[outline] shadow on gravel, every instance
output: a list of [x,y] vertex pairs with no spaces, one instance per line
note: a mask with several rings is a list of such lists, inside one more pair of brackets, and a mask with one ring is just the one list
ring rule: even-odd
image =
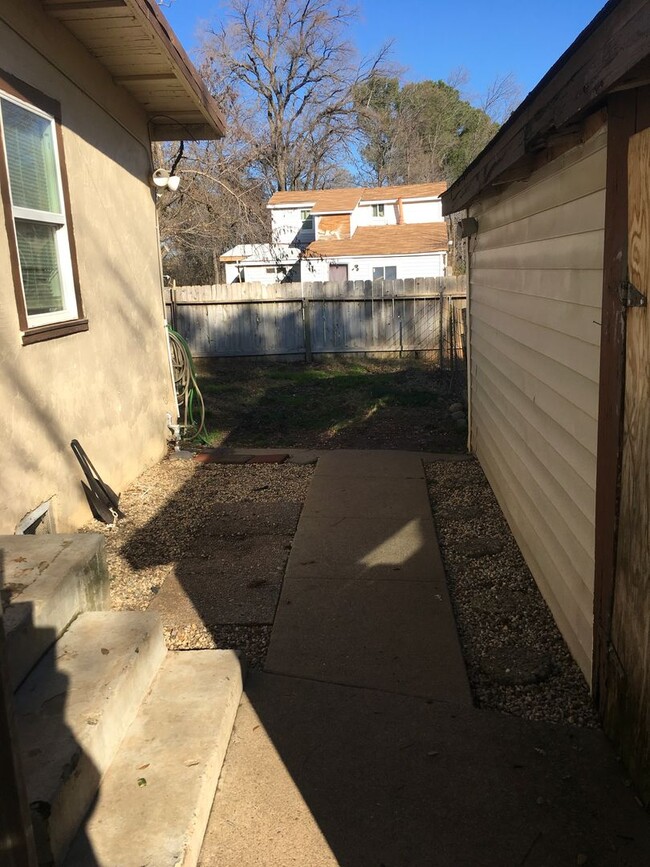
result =
[[292,500],[289,492],[285,501],[256,501],[228,502],[219,482],[219,465],[199,466],[182,488],[141,528],[132,533],[119,550],[135,571],[169,565],[170,570],[161,586],[157,586],[150,607],[161,615],[170,648],[184,649],[210,646],[239,649],[245,654],[249,665],[256,667],[262,664],[266,652],[286,564],[301,510],[301,501]]

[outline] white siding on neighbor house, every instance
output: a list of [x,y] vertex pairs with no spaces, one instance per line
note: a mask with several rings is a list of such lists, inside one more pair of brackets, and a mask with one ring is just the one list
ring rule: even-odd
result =
[[302,260],[302,280],[306,282],[317,281],[329,281],[329,264],[344,264],[348,266],[348,280],[373,280],[373,268],[392,266],[396,268],[396,279],[445,276],[446,266],[446,253],[421,254],[421,255],[354,257],[342,257],[326,259]]
[[409,224],[439,222],[443,221],[441,200],[439,199],[434,201],[412,202],[405,201],[403,204],[404,221]]
[[307,231],[302,231],[301,211],[310,209],[306,206],[303,208],[271,208],[272,230],[272,243],[277,244],[292,244],[298,241],[304,243],[315,240],[314,229]]
[[478,221],[478,234],[470,241],[470,293],[472,444],[532,572],[572,652],[588,680],[591,676],[593,610],[596,456],[606,163],[606,129],[536,172],[526,182],[511,184],[503,193],[479,200],[469,211]]
[[225,273],[225,279],[226,283],[233,283],[239,279],[239,274],[241,266],[236,263],[224,263]]
[[246,265],[244,262],[244,282],[251,283],[259,283],[266,285],[283,282],[291,268],[290,264],[283,265],[284,272],[279,272],[276,263],[264,265]]
[[355,221],[357,226],[377,226],[396,225],[398,221],[396,204],[384,203],[384,217],[374,217],[372,213],[372,205],[359,205],[355,210]]

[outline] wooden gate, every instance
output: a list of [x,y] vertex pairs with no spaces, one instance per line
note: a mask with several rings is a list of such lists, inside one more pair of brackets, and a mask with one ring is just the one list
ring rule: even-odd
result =
[[625,395],[618,542],[605,696],[605,727],[623,756],[644,800],[650,803],[650,329],[648,319],[647,297],[650,292],[650,128],[630,137],[628,155],[628,283],[625,365]]

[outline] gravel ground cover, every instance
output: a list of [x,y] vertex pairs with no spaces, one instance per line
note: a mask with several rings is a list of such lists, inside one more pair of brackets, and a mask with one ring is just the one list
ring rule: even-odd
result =
[[583,675],[571,655],[528,569],[478,461],[460,462],[437,462],[427,465],[426,472],[430,496],[469,678],[476,702],[480,707],[505,712],[528,719],[595,727],[598,723]]
[[[290,464],[210,464],[204,467],[193,461],[165,460],[146,471],[122,494],[120,505],[126,515],[113,530],[93,520],[83,530],[105,535],[108,566],[111,577],[111,602],[114,610],[141,610],[161,607],[164,581],[180,583],[179,595],[186,587],[189,600],[178,606],[178,617],[166,616],[165,605],[162,612],[166,642],[170,649],[241,648],[252,666],[260,665],[268,648],[274,605],[269,606],[269,593],[279,593],[282,580],[269,580],[268,547],[275,543],[274,572],[284,571],[297,521],[314,468]],[[210,592],[210,617],[203,621],[201,601],[189,579],[188,564],[203,565],[214,592]],[[219,593],[223,593],[223,610],[241,612],[246,622],[219,622],[224,619],[217,614]],[[256,598],[264,607],[264,616],[255,617]],[[251,538],[259,540],[258,551],[251,551]]]

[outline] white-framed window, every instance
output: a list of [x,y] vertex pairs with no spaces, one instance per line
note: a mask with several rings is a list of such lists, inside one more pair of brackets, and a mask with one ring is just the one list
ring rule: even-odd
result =
[[301,231],[311,231],[313,228],[313,217],[309,209],[301,210]]
[[373,204],[372,207],[372,214],[373,218],[383,218],[385,215],[385,204]]
[[81,312],[76,286],[57,131],[57,121],[52,114],[12,93],[3,91],[0,79],[0,133],[2,138],[5,214],[9,211],[12,225],[7,226],[14,255],[14,278],[22,330],[27,332],[79,320]]
[[391,280],[397,280],[397,270],[396,266],[385,266],[383,267],[373,267],[372,273],[373,275],[373,281],[382,279]]

